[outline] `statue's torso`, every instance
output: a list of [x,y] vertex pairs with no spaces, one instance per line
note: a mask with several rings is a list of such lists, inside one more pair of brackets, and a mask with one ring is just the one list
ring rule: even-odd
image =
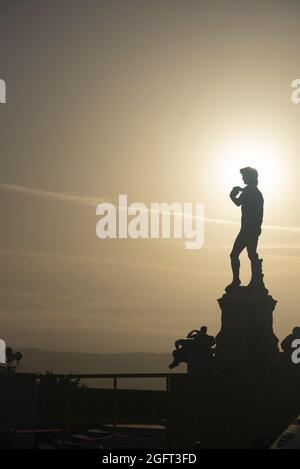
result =
[[264,201],[263,197],[261,193],[257,187],[251,187],[247,186],[244,190],[241,196],[242,200],[241,208],[242,212],[242,221],[241,219],[242,228],[247,230],[254,231],[260,231],[261,226],[263,219],[263,207]]

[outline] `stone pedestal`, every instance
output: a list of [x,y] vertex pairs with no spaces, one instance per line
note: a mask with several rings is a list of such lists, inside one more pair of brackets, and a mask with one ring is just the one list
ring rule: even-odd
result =
[[218,301],[222,311],[221,322],[221,329],[219,333],[216,337],[216,358],[218,362],[230,366],[237,366],[242,367],[252,365],[255,367],[269,366],[278,362],[279,355],[278,340],[273,331],[273,312],[277,302],[269,295],[267,290],[257,290],[244,287],[239,287],[233,291],[226,293]]

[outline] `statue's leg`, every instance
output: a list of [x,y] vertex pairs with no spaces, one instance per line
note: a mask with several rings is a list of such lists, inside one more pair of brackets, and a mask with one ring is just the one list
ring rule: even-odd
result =
[[250,284],[252,286],[258,285],[258,284],[262,283],[263,278],[262,271],[261,261],[259,258],[257,251],[258,239],[258,235],[256,234],[252,235],[252,233],[249,237],[247,244],[247,251],[249,259],[251,263],[251,272],[252,272]]
[[173,357],[173,361],[169,366],[170,369],[172,369],[178,366],[182,361],[182,349],[177,349],[172,352]]
[[240,279],[239,275],[240,271],[240,263],[239,256],[243,250],[246,246],[246,240],[244,235],[242,231],[240,231],[234,243],[234,245],[231,254],[230,253],[232,271],[233,275],[233,279],[232,283],[226,288],[240,285]]

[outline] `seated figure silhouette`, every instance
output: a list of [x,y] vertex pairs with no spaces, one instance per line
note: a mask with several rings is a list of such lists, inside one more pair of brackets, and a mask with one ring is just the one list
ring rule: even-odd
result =
[[258,173],[255,168],[247,167],[240,170],[244,182],[246,186],[243,188],[237,186],[231,190],[230,197],[234,204],[241,207],[242,214],[240,231],[235,241],[231,254],[230,253],[233,278],[232,283],[225,288],[227,292],[235,289],[241,284],[240,277],[240,262],[239,257],[242,251],[246,248],[251,264],[251,269],[252,273],[251,280],[248,287],[263,287],[262,260],[258,258],[257,249],[258,239],[261,233],[261,227],[263,219],[263,210],[264,200],[262,195],[258,188]]
[[293,341],[297,339],[300,339],[300,327],[294,327],[291,334],[288,335],[281,343],[281,347],[283,351],[282,356],[283,359],[291,364],[292,364],[292,361],[291,356],[295,349],[292,345]]
[[203,326],[198,330],[193,330],[188,333],[187,338],[183,339],[180,339],[175,342],[175,349],[172,354],[173,354],[173,362],[169,366],[170,369],[173,369],[181,363],[185,362],[189,365],[194,364],[202,364],[206,362],[212,358],[214,351],[212,348],[215,344],[215,340],[213,336],[209,336],[207,333],[207,326]]

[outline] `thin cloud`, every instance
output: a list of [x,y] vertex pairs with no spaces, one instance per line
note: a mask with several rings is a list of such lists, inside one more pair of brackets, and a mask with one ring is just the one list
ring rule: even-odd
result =
[[98,204],[108,200],[100,197],[91,197],[83,196],[75,194],[59,193],[31,188],[26,187],[17,185],[6,184],[0,183],[0,190],[22,193],[28,195],[42,197],[56,200],[64,202],[76,203],[85,205],[90,206],[96,206]]
[[[75,194],[60,193],[30,188],[23,186],[16,185],[10,184],[0,183],[0,190],[23,193],[29,195],[36,196],[58,200],[63,202],[76,203],[84,205],[96,207],[99,204],[105,202],[115,202],[115,199],[111,199],[104,197],[95,197],[83,196]],[[300,227],[296,226],[265,225],[262,227],[267,230],[278,231],[282,231],[296,234],[300,233]],[[213,224],[230,225],[237,226],[241,223],[232,221],[221,219],[207,217],[203,217],[203,220],[207,223]],[[189,215],[194,218],[195,218],[195,215]]]

